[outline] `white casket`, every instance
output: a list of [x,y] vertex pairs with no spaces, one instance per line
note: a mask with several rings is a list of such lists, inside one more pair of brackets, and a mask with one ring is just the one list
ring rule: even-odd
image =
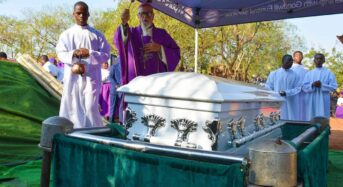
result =
[[253,139],[253,135],[278,123],[279,117],[279,109],[282,103],[283,99],[273,92],[264,89],[256,86],[228,80],[216,77],[206,76],[201,74],[177,72],[169,72],[137,77],[128,84],[119,88],[118,91],[125,94],[125,101],[128,107],[124,124],[125,124],[128,130],[128,139],[149,142],[155,144],[175,146],[208,150],[225,151],[236,145],[232,142],[242,142],[244,138]]

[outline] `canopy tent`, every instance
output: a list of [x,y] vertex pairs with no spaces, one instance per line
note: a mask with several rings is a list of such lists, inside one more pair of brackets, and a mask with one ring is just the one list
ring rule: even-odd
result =
[[[194,28],[206,28],[220,26],[254,22],[276,20],[303,17],[325,15],[343,13],[343,0],[149,0],[153,7],[158,10],[190,26]],[[144,0],[139,0],[142,2],[147,2]]]
[[149,2],[156,9],[190,26],[195,28],[195,55],[194,53],[195,65],[194,72],[197,72],[198,64],[198,28],[205,28],[237,24],[253,22],[277,20],[283,19],[303,17],[325,15],[343,13],[343,0],[138,0],[142,2]]

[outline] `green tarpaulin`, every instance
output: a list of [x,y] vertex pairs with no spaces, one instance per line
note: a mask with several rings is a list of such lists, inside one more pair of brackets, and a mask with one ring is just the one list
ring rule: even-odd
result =
[[39,182],[39,178],[30,176],[39,170],[39,161],[26,165],[28,162],[40,159],[41,153],[37,146],[39,142],[40,136],[41,122],[48,117],[58,115],[59,101],[53,97],[42,87],[17,63],[0,61],[0,186],[13,182],[17,185],[7,185],[10,186],[36,186]]

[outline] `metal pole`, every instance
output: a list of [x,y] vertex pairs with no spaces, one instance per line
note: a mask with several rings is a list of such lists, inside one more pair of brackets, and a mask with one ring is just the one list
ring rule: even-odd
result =
[[42,122],[42,126],[40,142],[38,146],[43,152],[43,157],[41,175],[41,187],[49,187],[50,181],[51,157],[52,159],[52,140],[54,135],[57,134],[64,134],[72,132],[73,128],[73,123],[67,119],[62,117],[54,116],[47,119]]
[[239,147],[239,146],[256,138],[266,134],[277,128],[278,128],[286,124],[287,123],[282,122],[278,124],[276,124],[274,125],[261,130],[249,135],[239,139],[235,139],[233,142],[233,146],[235,147]]
[[78,131],[67,135],[69,136],[95,142],[102,144],[109,145],[130,150],[134,150],[140,152],[148,153],[166,156],[194,160],[213,163],[227,164],[230,163],[244,162],[246,158],[239,156],[230,155],[223,153],[208,151],[193,149],[187,149],[176,147],[167,146],[151,144],[143,142],[137,141],[125,140],[114,138],[98,136],[93,135],[84,133],[87,131]]
[[297,146],[301,145],[305,140],[312,136],[316,133],[317,133],[317,129],[319,128],[313,127],[312,127],[308,129],[304,132],[295,138],[290,141],[293,143]]
[[197,73],[198,65],[198,30],[196,27],[195,32],[195,52],[194,57],[195,63],[194,72]]
[[50,175],[51,161],[52,153],[49,151],[44,150],[43,153],[42,169],[41,174],[41,187],[49,187],[50,181]]

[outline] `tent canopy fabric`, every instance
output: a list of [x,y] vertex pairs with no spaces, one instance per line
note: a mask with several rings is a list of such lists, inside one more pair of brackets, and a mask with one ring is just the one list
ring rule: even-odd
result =
[[[158,10],[190,26],[194,28],[205,28],[228,25],[264,21],[313,16],[325,15],[343,13],[343,0],[149,0],[153,7]],[[146,2],[146,0],[138,0],[142,2]]]

